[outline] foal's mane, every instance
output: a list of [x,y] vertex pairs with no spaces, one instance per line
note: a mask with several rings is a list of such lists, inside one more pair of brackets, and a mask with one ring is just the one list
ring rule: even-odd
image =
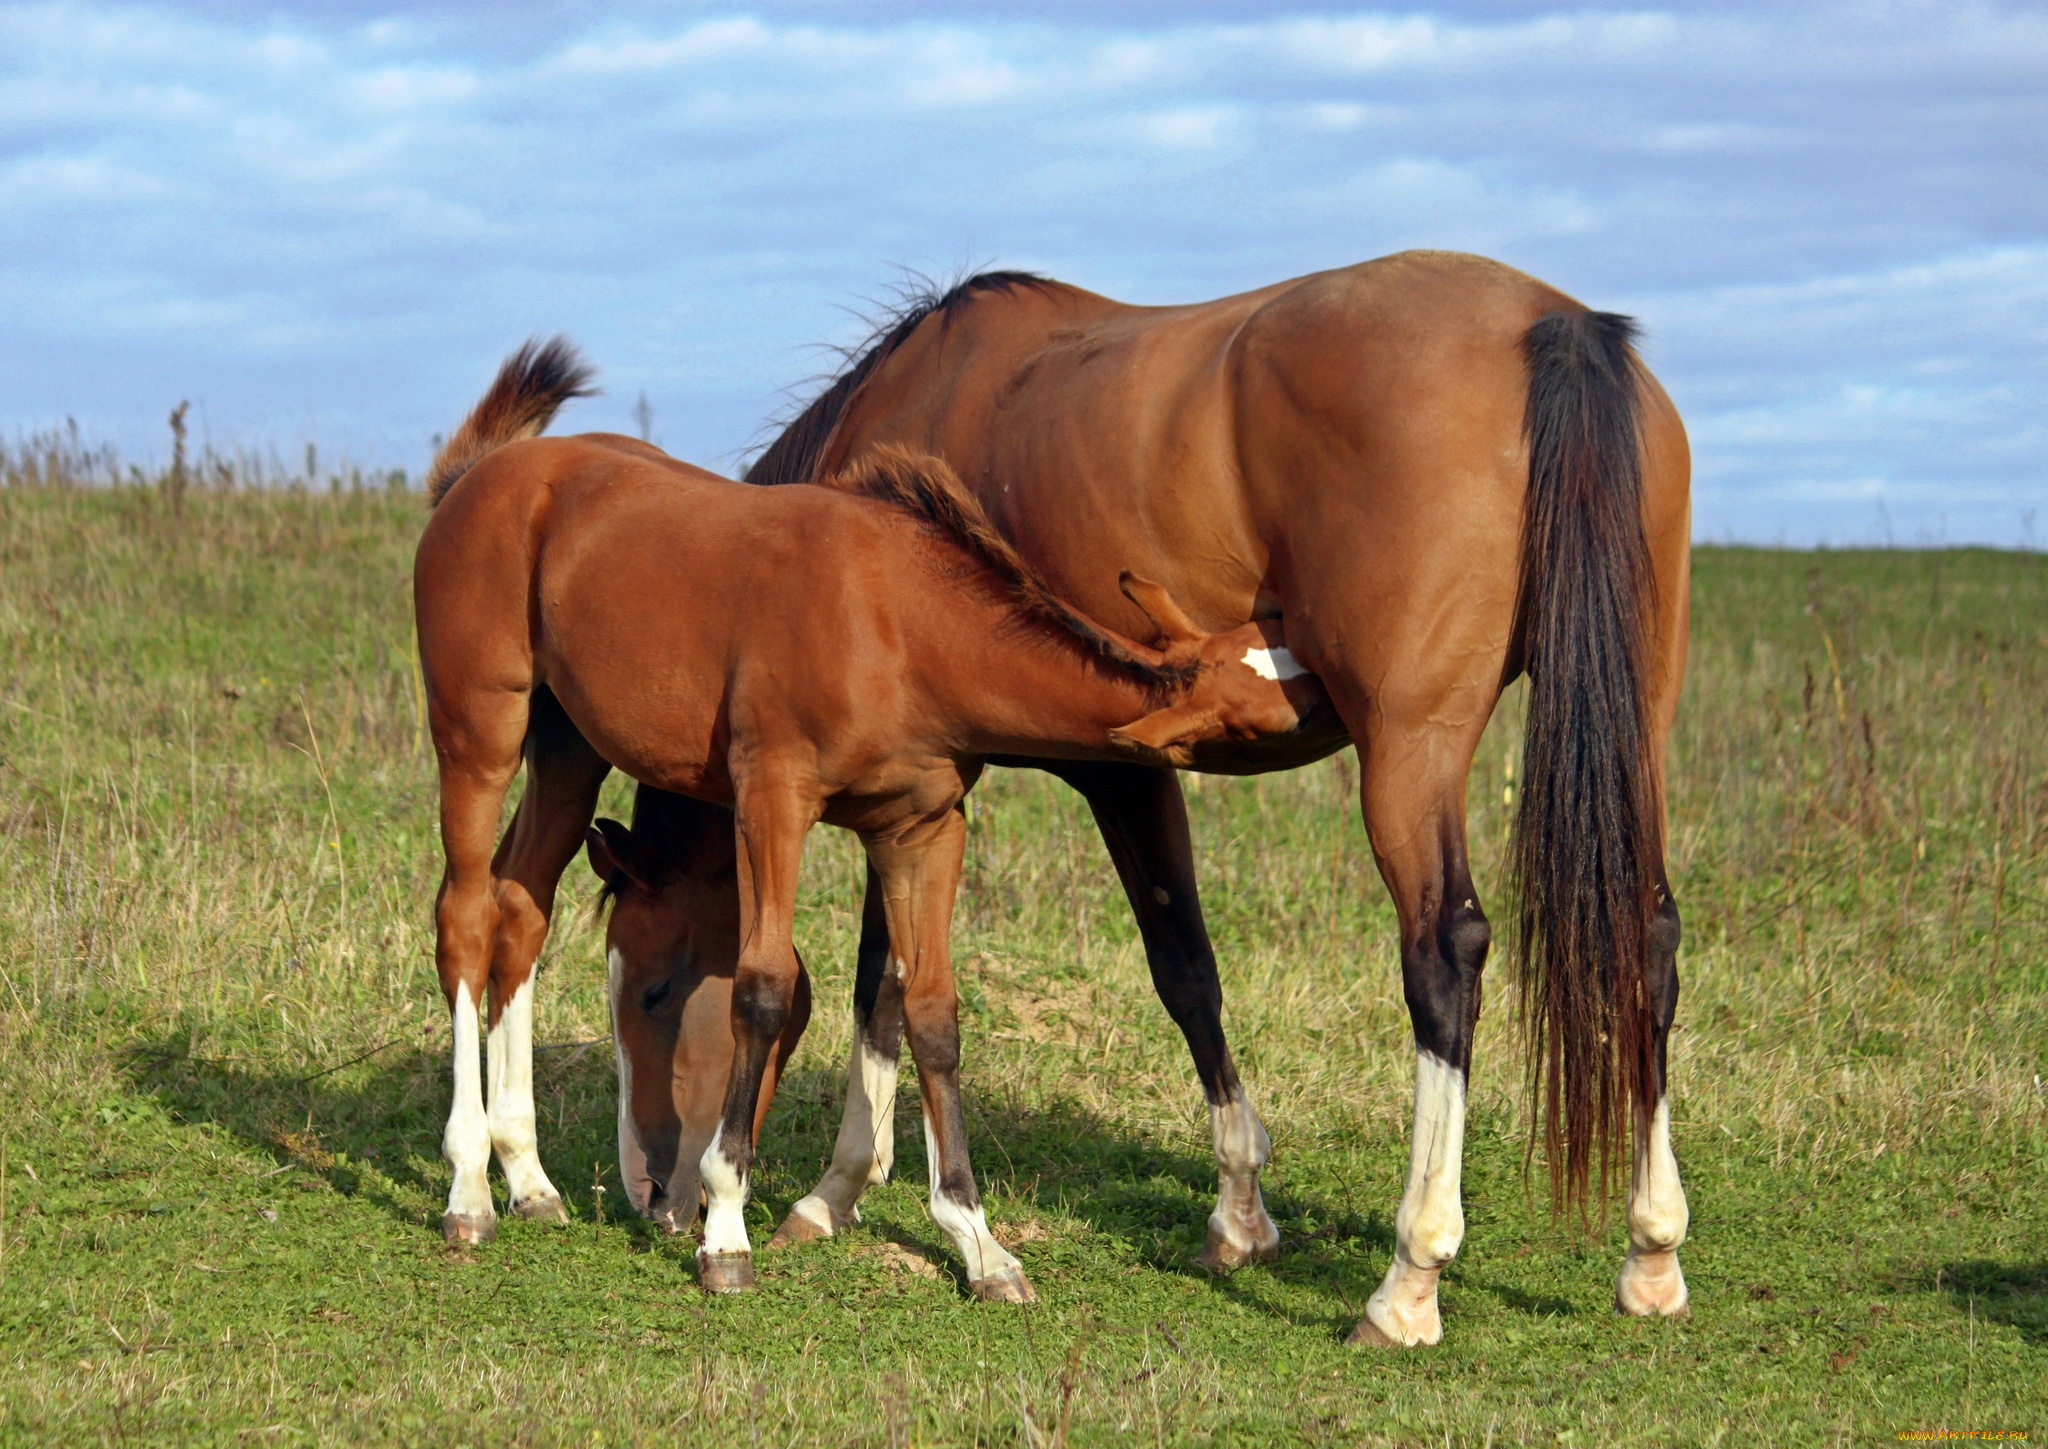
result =
[[1199,660],[1171,664],[1143,658],[1057,596],[992,524],[976,499],[944,459],[885,444],[862,456],[833,479],[834,488],[893,504],[934,529],[993,574],[1026,617],[1078,647],[1086,655],[1137,681],[1161,691],[1188,683],[1199,669]]
[[873,322],[867,339],[844,353],[842,365],[814,398],[797,413],[742,475],[748,483],[769,485],[814,482],[824,447],[856,391],[926,319],[937,313],[945,325],[976,295],[986,292],[1009,292],[1022,288],[1044,291],[1060,285],[1036,273],[1014,270],[994,270],[977,273],[946,287],[921,279]]

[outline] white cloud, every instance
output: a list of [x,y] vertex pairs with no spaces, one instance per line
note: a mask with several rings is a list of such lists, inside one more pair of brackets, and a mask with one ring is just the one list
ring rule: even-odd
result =
[[1828,499],[2017,512],[2040,501],[2040,423],[2048,408],[2048,203],[2034,154],[2048,127],[2048,16],[2018,7],[1882,3],[1624,12],[1286,14],[1208,23],[1163,10],[867,18],[851,3],[784,19],[767,0],[742,15],[631,8],[578,27],[542,6],[341,22],[317,7],[244,22],[166,8],[86,4],[0,8],[0,287],[25,342],[0,367],[1,427],[79,415],[158,427],[161,391],[207,386],[218,418],[297,419],[318,398],[335,444],[408,458],[506,344],[536,329],[569,326],[610,366],[620,410],[646,386],[678,448],[715,459],[751,436],[783,385],[816,366],[804,344],[859,331],[833,307],[885,286],[892,261],[943,269],[985,259],[1037,267],[1143,302],[1214,295],[1413,244],[1482,250],[1649,322],[1653,358],[1693,423],[1703,516],[1822,531]]

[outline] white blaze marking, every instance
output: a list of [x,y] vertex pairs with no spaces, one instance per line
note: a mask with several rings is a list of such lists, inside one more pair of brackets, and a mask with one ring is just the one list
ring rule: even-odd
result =
[[829,1233],[859,1218],[857,1201],[868,1185],[886,1182],[893,1164],[893,1127],[898,1061],[873,1049],[857,1022],[848,1067],[848,1087],[842,1122],[831,1163],[817,1187],[791,1210]]
[[620,1177],[629,1199],[643,1214],[651,1207],[653,1184],[647,1172],[646,1157],[631,1111],[633,1080],[632,1061],[620,1032],[621,1016],[626,1007],[620,995],[625,983],[625,966],[621,953],[614,947],[608,950],[608,987],[613,1025],[618,1088],[617,1133]]
[[728,1161],[722,1149],[722,1121],[701,1159],[700,1174],[708,1198],[701,1250],[708,1253],[748,1253],[750,1249],[743,1213],[747,1189],[746,1177]]
[[1465,1074],[1428,1051],[1417,1052],[1416,1093],[1409,1177],[1397,1216],[1395,1254],[1385,1279],[1367,1304],[1366,1317],[1399,1343],[1437,1343],[1442,1337],[1436,1297],[1437,1277],[1460,1247],[1464,1228],[1461,1199],[1462,1142],[1466,1105]]
[[1243,662],[1262,678],[1276,682],[1306,675],[1310,672],[1299,664],[1284,645],[1270,648],[1250,648],[1243,657]]
[[924,1132],[929,1169],[930,1211],[933,1220],[952,1240],[966,1267],[970,1282],[977,1282],[1008,1270],[1020,1269],[1020,1263],[994,1239],[987,1226],[984,1209],[979,1205],[968,1207],[955,1201],[940,1189],[941,1164],[928,1112],[924,1119]]
[[535,1113],[532,1091],[533,977],[531,971],[501,1014],[487,1041],[490,1092],[488,1120],[491,1140],[504,1171],[512,1205],[558,1197],[538,1158]]
[[442,1151],[454,1170],[447,1212],[474,1216],[492,1216],[494,1209],[487,1176],[491,1142],[479,1067],[480,1034],[477,1007],[465,982],[458,987],[452,1009],[453,1067],[453,1092],[449,1117],[444,1132]]

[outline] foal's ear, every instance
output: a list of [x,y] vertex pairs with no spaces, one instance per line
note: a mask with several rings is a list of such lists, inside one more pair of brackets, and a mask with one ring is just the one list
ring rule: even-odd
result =
[[639,864],[636,843],[629,828],[616,820],[600,817],[586,832],[586,855],[593,872],[608,885],[622,876],[637,888],[645,889],[644,872]]
[[1112,744],[1156,762],[1184,766],[1192,762],[1192,744],[1220,734],[1220,717],[1213,708],[1187,703],[1166,706],[1130,725],[1109,730],[1109,738]]
[[1208,637],[1185,613],[1162,585],[1127,570],[1120,574],[1120,589],[1147,617],[1166,646],[1199,644]]

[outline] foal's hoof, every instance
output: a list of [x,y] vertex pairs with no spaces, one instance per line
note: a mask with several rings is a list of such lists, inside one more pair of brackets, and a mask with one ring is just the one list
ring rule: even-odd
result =
[[712,1252],[700,1250],[697,1257],[701,1289],[714,1293],[736,1293],[752,1289],[756,1282],[749,1252]]
[[831,1231],[810,1218],[792,1209],[766,1246],[771,1249],[785,1247],[831,1236]]
[[1011,1267],[972,1282],[968,1285],[974,1296],[981,1301],[1026,1304],[1037,1302],[1035,1293],[1021,1268]]
[[1194,1259],[1194,1266],[1215,1276],[1224,1276],[1252,1263],[1275,1261],[1279,1255],[1278,1235],[1276,1230],[1271,1241],[1258,1241],[1249,1246],[1235,1242],[1212,1222],[1209,1228],[1203,1252]]
[[542,1195],[515,1202],[510,1206],[513,1214],[524,1219],[561,1224],[570,1223],[570,1216],[560,1198],[554,1195]]
[[496,1218],[492,1213],[476,1214],[445,1212],[441,1223],[445,1242],[455,1246],[481,1246],[489,1243],[495,1238]]

